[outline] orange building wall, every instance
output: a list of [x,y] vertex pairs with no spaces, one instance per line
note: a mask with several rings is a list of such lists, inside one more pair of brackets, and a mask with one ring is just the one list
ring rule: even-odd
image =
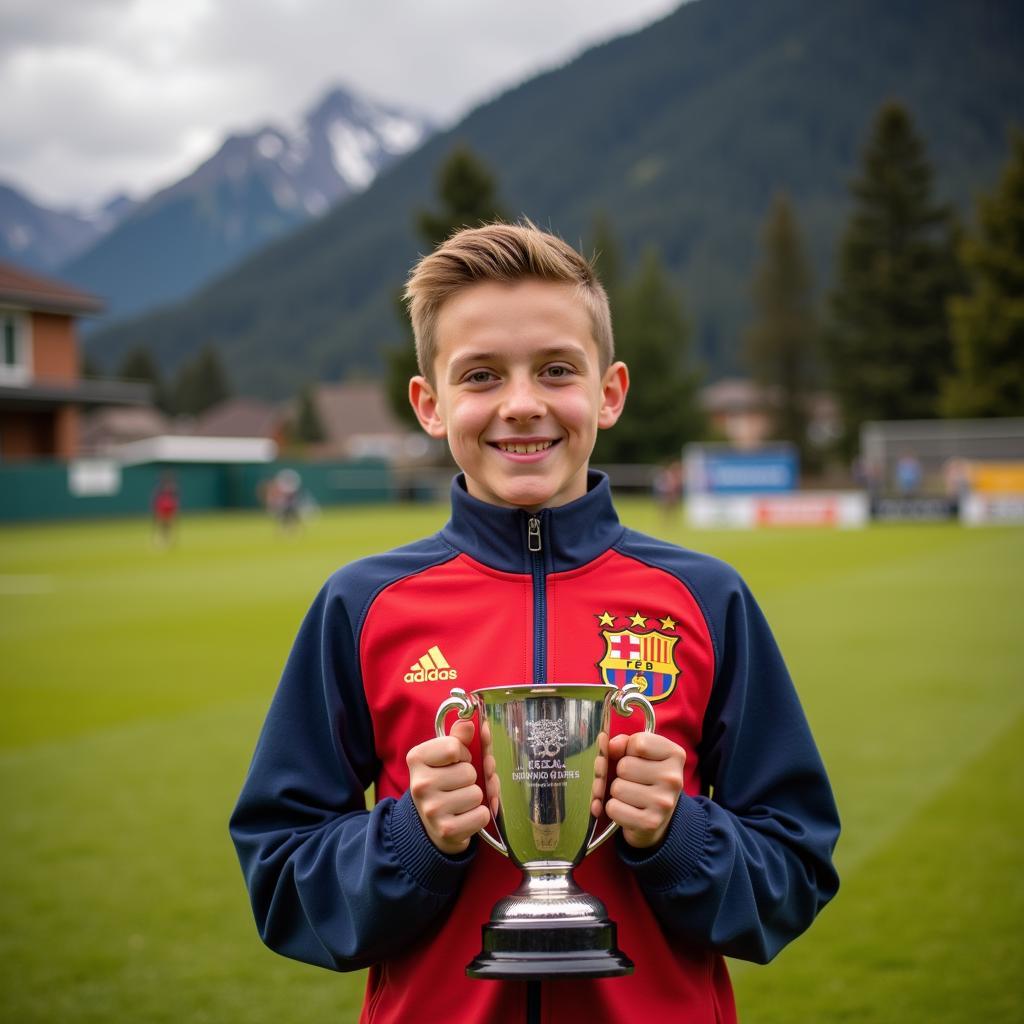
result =
[[73,321],[69,316],[36,312],[32,316],[32,375],[36,380],[73,381],[79,378],[77,343]]
[[72,406],[64,406],[55,411],[53,431],[54,449],[54,455],[61,459],[70,459],[77,456],[79,448],[79,429],[80,419],[79,408]]

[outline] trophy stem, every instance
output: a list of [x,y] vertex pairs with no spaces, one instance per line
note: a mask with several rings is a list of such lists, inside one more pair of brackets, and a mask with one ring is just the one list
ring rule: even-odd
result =
[[634,966],[631,960],[617,948],[616,925],[608,919],[605,907],[598,898],[581,890],[572,877],[573,864],[569,862],[532,862],[523,867],[524,878],[516,892],[496,903],[490,922],[482,927],[483,947],[481,952],[467,967],[467,975],[476,979],[593,978],[632,975]]

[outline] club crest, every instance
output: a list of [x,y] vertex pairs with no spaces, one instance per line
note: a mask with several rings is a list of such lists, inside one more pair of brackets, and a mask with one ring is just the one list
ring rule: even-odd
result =
[[627,629],[602,631],[606,646],[605,654],[598,664],[602,679],[606,684],[619,687],[629,683],[638,683],[643,694],[653,703],[665,699],[673,692],[680,671],[675,662],[674,651],[679,639],[677,635],[666,635],[655,630],[643,634]]

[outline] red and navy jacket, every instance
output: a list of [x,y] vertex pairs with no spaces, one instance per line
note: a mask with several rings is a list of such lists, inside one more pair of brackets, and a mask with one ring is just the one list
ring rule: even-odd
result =
[[[463,856],[445,856],[427,838],[408,792],[407,750],[433,735],[435,712],[451,689],[522,683],[619,683],[643,674],[657,717],[657,730],[686,748],[685,787],[663,843],[652,850],[634,850],[619,837],[584,860],[574,874],[581,886],[601,899],[618,927],[619,946],[637,965],[630,978],[545,981],[542,1000],[544,1020],[723,1022],[736,1017],[723,955],[765,963],[808,926],[839,885],[830,857],[840,829],[830,786],[786,667],[763,615],[736,572],[719,561],[628,530],[618,523],[606,478],[591,472],[587,495],[567,505],[534,513],[480,503],[455,480],[451,521],[433,537],[345,566],[327,581],[302,624],[263,729],[231,825],[261,937],[283,955],[337,970],[370,967],[362,1021],[392,1024],[424,1021],[518,1023],[525,1019],[525,986],[520,982],[470,980],[463,969],[477,953],[493,904],[518,886],[520,871],[476,838]],[[613,717],[613,732],[639,729],[642,716]],[[375,784],[377,804],[367,811],[363,791]]]

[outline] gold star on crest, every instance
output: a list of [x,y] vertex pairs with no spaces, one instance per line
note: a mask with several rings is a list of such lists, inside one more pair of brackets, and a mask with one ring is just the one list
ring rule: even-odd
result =
[[673,630],[676,626],[676,621],[669,616],[667,616],[659,620],[663,629],[668,630]]
[[646,618],[638,612],[631,617],[631,625],[641,628],[646,627],[647,622]]
[[597,616],[599,620],[599,624],[602,626],[610,626],[614,625],[614,617],[605,611]]

